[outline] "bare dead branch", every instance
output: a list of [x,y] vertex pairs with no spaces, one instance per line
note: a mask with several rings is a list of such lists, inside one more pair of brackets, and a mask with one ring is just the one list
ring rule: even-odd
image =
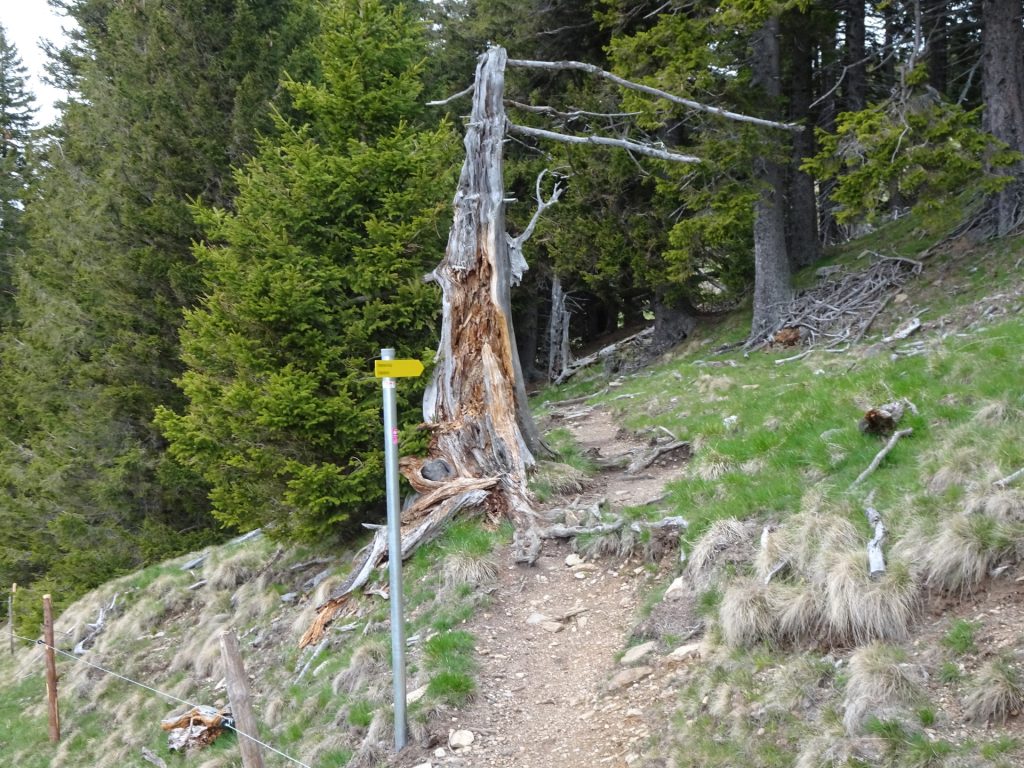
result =
[[532,235],[541,216],[546,209],[557,203],[564,189],[557,180],[548,199],[544,200],[542,192],[542,180],[549,170],[545,169],[537,177],[535,185],[535,192],[537,207],[527,226],[521,234],[514,238],[509,237],[509,247],[514,251],[521,254],[521,248]]
[[563,383],[584,368],[614,355],[618,350],[627,345],[639,343],[653,335],[654,330],[652,326],[619,341],[602,348],[597,352],[574,361],[571,366],[563,370],[554,383],[559,384]]
[[831,271],[822,273],[823,282],[804,292],[788,303],[780,320],[765,335],[752,337],[743,347],[747,350],[757,348],[771,342],[778,331],[784,328],[799,328],[806,332],[801,334],[805,344],[812,346],[823,340],[832,348],[842,342],[856,342],[862,338],[900,287],[921,271],[923,265],[911,259],[885,256],[871,252],[866,252],[878,258],[867,269],[856,272]]
[[810,354],[812,350],[806,350],[806,351],[790,357],[775,360],[774,363],[777,365],[786,364],[784,363],[795,361],[802,359]]
[[733,112],[684,98],[656,88],[640,84],[620,77],[591,64],[575,61],[559,61],[555,62],[509,59],[506,64],[511,67],[551,70],[576,70],[599,76],[628,89],[634,90],[696,110],[728,119],[770,128],[796,132],[804,130],[803,126],[790,123],[782,123]]
[[855,487],[862,482],[877,469],[881,462],[885,457],[893,448],[900,438],[910,436],[913,432],[912,428],[905,429],[896,431],[890,438],[887,443],[876,455],[869,465],[855,480],[851,485],[851,488]]
[[444,106],[451,102],[474,93],[475,87],[475,83],[469,86],[465,89],[444,99],[435,101],[427,102],[426,106]]
[[607,118],[608,119],[639,116],[642,112],[626,112],[608,113],[594,112],[576,109],[568,112],[561,111],[547,105],[532,105],[512,100],[505,100],[506,105],[523,111],[551,116],[569,120],[581,117]]
[[1006,488],[1018,479],[1024,476],[1024,468],[1022,468],[999,480],[995,481],[994,486],[1001,488]]
[[616,139],[591,135],[583,136],[576,136],[530,127],[509,123],[508,128],[510,133],[557,141],[564,143],[598,145],[615,147],[658,159],[674,162],[695,163],[702,162],[699,158],[656,148],[626,139]]

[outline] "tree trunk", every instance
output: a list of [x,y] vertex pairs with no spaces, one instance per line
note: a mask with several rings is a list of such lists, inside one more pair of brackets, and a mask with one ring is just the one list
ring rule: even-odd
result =
[[[445,460],[451,469],[452,479],[435,483],[435,487],[475,478],[498,478],[498,482],[487,499],[490,514],[512,518],[519,530],[533,530],[533,510],[526,484],[528,470],[535,464],[534,453],[545,450],[529,409],[512,324],[510,289],[525,269],[525,263],[511,264],[504,218],[503,150],[506,122],[503,100],[506,51],[497,46],[479,57],[471,115],[465,138],[466,155],[454,201],[454,218],[445,256],[432,275],[443,290],[441,339],[433,379],[424,397],[424,417],[432,431],[430,458]],[[428,488],[431,481],[418,476],[409,481]]]
[[569,312],[566,308],[566,297],[559,278],[556,274],[552,277],[551,294],[551,308],[548,329],[548,377],[550,381],[554,381],[560,377],[568,367],[569,361],[569,328],[571,317]]
[[[784,199],[784,175],[780,164],[767,156],[755,160],[755,175],[761,187],[759,199],[755,205],[754,244],[755,280],[751,336],[752,340],[771,330],[780,318],[791,297],[789,257],[787,253]],[[780,94],[780,58],[778,17],[767,20],[753,38],[754,72],[753,85],[761,90],[767,104],[776,104]]]
[[514,325],[517,330],[518,348],[525,383],[530,383],[542,378],[543,374],[537,367],[537,362],[539,343],[540,284],[535,278],[526,289],[520,291],[517,296],[518,308]]
[[[982,4],[983,22],[982,45],[982,84],[984,107],[983,125],[986,130],[1015,150],[1024,150],[1024,31],[1021,0],[984,0]],[[1000,237],[1009,233],[1021,222],[1022,179],[1024,168],[1019,162],[998,172],[1013,175],[1015,180],[995,196],[991,204],[995,219],[995,231]]]
[[807,129],[794,135],[791,159],[787,175],[789,221],[787,244],[793,270],[800,269],[816,262],[820,256],[816,192],[814,179],[800,168],[804,161],[816,153],[811,110],[813,81],[814,43],[814,27],[808,14],[802,13],[788,16],[788,37],[791,61],[789,89],[789,121],[803,123]]
[[693,307],[686,302],[675,302],[667,300],[662,291],[656,291],[652,301],[654,314],[654,332],[652,342],[652,352],[659,354],[669,349],[689,336],[693,331],[696,325],[696,319]]
[[845,99],[844,110],[849,111],[858,111],[863,109],[867,102],[867,80],[865,36],[866,32],[865,17],[865,0],[845,0],[845,54],[844,58],[845,70]]
[[945,97],[948,85],[949,73],[948,6],[947,0],[926,0],[923,12],[925,19],[926,49],[925,54],[928,68],[929,84]]

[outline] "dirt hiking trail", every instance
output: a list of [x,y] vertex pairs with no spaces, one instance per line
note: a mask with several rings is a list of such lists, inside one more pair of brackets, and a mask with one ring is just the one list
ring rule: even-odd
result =
[[[636,559],[609,557],[592,560],[575,555],[568,541],[548,540],[535,567],[514,565],[509,551],[503,552],[498,581],[489,606],[469,621],[465,628],[477,638],[477,694],[472,703],[450,717],[447,733],[437,731],[432,747],[401,758],[400,766],[486,766],[496,768],[592,768],[597,765],[615,768],[640,765],[651,732],[648,723],[664,723],[664,715],[655,715],[673,691],[659,684],[680,658],[667,657],[654,643],[644,643],[622,657],[638,619],[638,609],[651,589],[671,576]],[[582,495],[552,499],[544,508],[588,505],[605,498],[613,511],[654,501],[662,495],[665,483],[679,476],[679,467],[665,461],[632,476],[617,468],[600,472]],[[605,408],[578,407],[551,411],[552,422],[569,429],[583,450],[604,458],[647,451],[647,443],[620,427]],[[471,746],[452,749],[450,735],[463,729],[474,734]],[[670,554],[666,568],[675,562]]]

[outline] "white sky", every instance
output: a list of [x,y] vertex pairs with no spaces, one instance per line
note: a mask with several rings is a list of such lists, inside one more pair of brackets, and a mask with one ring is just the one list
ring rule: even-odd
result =
[[39,46],[39,40],[43,39],[60,44],[64,38],[62,27],[71,25],[71,21],[60,15],[48,5],[47,0],[0,0],[0,23],[4,28],[8,41],[14,44],[22,61],[28,69],[27,86],[36,96],[36,122],[43,125],[51,122],[58,116],[53,103],[65,97],[63,92],[43,82],[45,55]]

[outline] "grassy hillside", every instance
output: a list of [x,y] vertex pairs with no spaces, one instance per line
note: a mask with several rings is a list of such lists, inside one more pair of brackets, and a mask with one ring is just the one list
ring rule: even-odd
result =
[[[699,638],[702,660],[664,677],[669,703],[644,750],[646,764],[686,766],[1012,766],[1024,761],[1019,713],[1024,705],[1024,602],[1018,597],[1024,553],[1024,478],[998,485],[1024,464],[1024,246],[1019,239],[991,245],[949,244],[927,260],[923,273],[894,297],[861,344],[837,351],[814,350],[797,360],[795,348],[714,354],[715,349],[742,339],[748,319],[740,311],[647,368],[612,382],[597,368],[538,398],[538,403],[581,397],[610,412],[631,432],[664,429],[692,443],[692,460],[667,484],[664,504],[624,511],[635,519],[674,514],[687,518],[686,563],[664,560],[649,598],[637,607],[635,641],[655,639],[665,648]],[[282,548],[258,538],[210,550],[204,564],[183,571],[184,557],[108,584],[67,609],[57,622],[59,647],[70,650],[105,607],[105,627],[82,659],[190,703],[225,704],[217,638],[231,626],[241,639],[263,737],[284,753],[318,768],[385,764],[390,725],[387,602],[373,593],[359,597],[352,617],[338,620],[317,655],[296,647],[318,604],[343,578],[355,553]],[[143,746],[176,765],[224,768],[240,764],[233,735],[189,758],[166,754],[159,722],[181,704],[67,657],[59,658],[64,739],[56,748],[47,741],[41,651],[21,641],[16,656],[0,656],[0,767],[140,765]],[[474,696],[474,639],[461,625],[492,599],[486,586],[512,533],[470,521],[414,555],[406,570],[410,647],[410,689],[427,688],[410,712],[415,740]],[[867,265],[870,251],[912,258],[931,241],[917,223],[904,220],[833,254],[829,261],[853,270]],[[912,429],[861,483],[854,483],[887,441],[859,430],[858,421],[867,409],[894,401],[909,403],[899,427]],[[877,508],[887,529],[885,576],[869,579],[865,547],[872,534],[864,509]],[[883,343],[881,338],[914,316],[923,328],[906,340]],[[676,575],[684,580],[683,598],[660,599]],[[590,536],[576,543],[584,553],[613,549]],[[566,459],[586,466],[560,432]],[[295,764],[273,754],[268,766]],[[558,498],[549,477],[542,494]]]

